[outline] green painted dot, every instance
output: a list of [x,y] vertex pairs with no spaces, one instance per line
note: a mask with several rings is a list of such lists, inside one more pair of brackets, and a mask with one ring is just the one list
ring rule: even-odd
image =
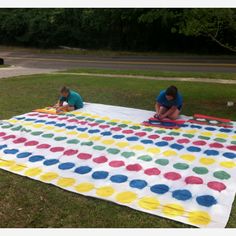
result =
[[203,167],[194,167],[193,170],[195,173],[200,175],[207,174],[209,172],[207,168]]
[[100,123],[98,124],[103,123],[106,121],[104,120],[96,120],[96,123]]
[[91,141],[87,142],[82,142],[81,145],[88,146],[92,146],[93,144],[93,142]]
[[156,130],[155,133],[162,134],[162,133],[166,133],[166,131],[162,130]]
[[82,116],[76,116],[77,119],[84,119],[86,117]]
[[114,122],[107,122],[107,124],[112,125],[116,125],[118,123]]
[[7,129],[13,127],[13,125],[6,125],[2,126],[3,129]]
[[221,138],[215,138],[214,141],[220,142],[224,142],[222,143],[226,142],[226,140]]
[[96,119],[92,118],[87,118],[84,120],[90,121],[94,121]]
[[135,154],[134,152],[122,152],[121,155],[126,158],[129,158],[136,155]]
[[199,139],[208,140],[210,139],[210,137],[204,136],[200,136],[202,135],[198,136]]
[[136,130],[140,129],[140,126],[130,126],[130,128]]
[[67,112],[66,116],[71,117],[76,116],[74,114],[68,113]]
[[61,141],[67,139],[67,137],[63,137],[59,136],[60,137],[55,137],[54,140],[59,141]]
[[143,131],[146,131],[149,132],[154,130],[151,128],[144,128]]
[[22,128],[21,124],[20,126],[14,127],[10,130],[16,131],[20,130]]
[[152,159],[152,157],[148,155],[143,155],[137,158],[144,161],[151,161]]
[[169,135],[178,136],[181,134],[177,132],[170,132]]
[[121,124],[117,125],[121,128],[124,128],[128,126],[129,125],[124,124]]
[[101,151],[107,148],[105,146],[97,145],[92,147],[94,148],[92,149]]
[[169,164],[169,160],[165,159],[159,159],[155,161],[155,163],[160,165],[165,166]]
[[71,139],[66,142],[69,144],[78,144],[80,141],[76,139]]
[[47,134],[43,134],[42,137],[47,138],[51,138],[55,135],[51,133]]
[[113,154],[117,154],[121,151],[119,149],[113,148],[109,148],[107,149],[108,153]]
[[35,131],[31,133],[32,135],[37,136],[42,134],[44,132],[40,131]]
[[231,144],[236,144],[236,141],[232,141]]
[[189,168],[189,165],[185,163],[177,163],[172,166],[175,168],[181,170],[185,170]]
[[222,180],[226,180],[230,178],[231,177],[227,172],[223,171],[217,171],[213,173],[214,177],[215,177]]
[[26,133],[31,132],[31,129],[22,128],[21,131],[28,132]]
[[193,138],[194,136],[195,135],[189,134],[183,134],[184,137]]

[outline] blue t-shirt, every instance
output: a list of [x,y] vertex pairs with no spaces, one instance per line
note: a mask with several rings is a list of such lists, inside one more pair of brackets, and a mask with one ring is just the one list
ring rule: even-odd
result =
[[157,102],[161,104],[163,106],[167,108],[172,108],[170,107],[175,106],[179,109],[181,109],[182,105],[183,105],[183,101],[182,97],[178,92],[177,95],[176,99],[169,101],[166,99],[166,90],[162,90],[159,95],[158,97],[157,95],[156,102]]
[[69,105],[70,106],[74,106],[75,109],[78,109],[83,107],[83,100],[81,96],[77,93],[71,90],[70,91],[68,97],[63,97],[63,95],[60,99],[61,103],[62,102],[66,101]]

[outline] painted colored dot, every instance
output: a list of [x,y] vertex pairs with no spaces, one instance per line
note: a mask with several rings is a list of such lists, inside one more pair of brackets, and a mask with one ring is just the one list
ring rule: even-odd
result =
[[147,161],[148,162],[152,160],[152,157],[148,155],[143,155],[137,158],[140,160],[145,161]]
[[176,169],[182,170],[185,170],[189,168],[189,165],[185,163],[177,163],[172,166]]
[[160,166],[165,166],[169,164],[169,160],[165,159],[158,159],[154,162],[157,164],[162,165]]
[[203,167],[194,167],[193,170],[196,174],[202,175],[203,174],[207,174],[209,172],[207,168]]
[[35,131],[31,133],[33,136],[38,136],[42,134],[44,132],[40,131]]
[[156,142],[155,145],[161,147],[169,145],[168,144],[168,142],[164,141],[159,141],[161,142]]
[[105,146],[97,145],[95,146],[93,146],[94,151],[95,150],[97,150],[101,151],[106,149],[106,147]]
[[135,145],[130,148],[133,150],[137,150],[138,151],[143,150],[146,148],[142,145]]
[[62,136],[58,137],[55,137],[54,140],[58,141],[62,141],[67,139],[67,137],[63,137]]
[[62,154],[68,156],[74,155],[78,153],[78,150],[68,149],[70,150],[67,150]]
[[47,144],[41,144],[36,147],[39,149],[46,149],[51,147],[51,145]]
[[142,168],[142,166],[138,164],[129,164],[131,165],[127,165],[126,169],[130,171],[140,171]]
[[203,180],[199,177],[193,176],[189,176],[185,178],[186,185],[187,184],[203,184]]
[[225,146],[220,143],[214,142],[216,143],[211,143],[209,146],[212,148],[222,148]]
[[70,144],[78,144],[79,142],[79,140],[75,139],[74,139],[67,140],[67,143]]
[[194,141],[193,144],[198,146],[202,146],[206,145],[206,142],[201,140],[196,140],[198,141]]
[[211,158],[202,158],[200,159],[200,163],[201,163],[205,165],[211,165],[215,163],[215,160]]
[[101,157],[97,157],[93,159],[94,162],[99,164],[107,162],[109,160],[104,156],[99,156]]
[[207,212],[201,211],[192,211],[194,212],[190,212],[188,218],[190,223],[198,225],[207,225],[211,222],[211,218],[209,214]]
[[156,198],[152,197],[144,197],[140,199],[138,203],[139,206],[144,209],[149,210],[155,210],[159,208],[160,204],[158,200]]
[[213,176],[217,178],[222,180],[226,180],[230,178],[231,177],[230,174],[226,173],[228,172],[222,171],[217,171],[213,173]]
[[115,191],[114,188],[113,188],[109,186],[104,186],[106,187],[101,187],[96,190],[96,194],[101,197],[109,197],[114,194]]
[[139,139],[140,138],[136,136],[133,136],[125,138],[129,141],[138,141]]
[[55,164],[59,163],[59,160],[57,159],[48,159],[44,161],[43,164],[47,166],[55,165]]
[[38,175],[43,171],[39,168],[31,168],[25,171],[25,175],[29,177],[33,177]]
[[167,216],[173,217],[182,216],[184,213],[184,209],[181,205],[177,204],[166,204],[168,205],[164,205],[162,212]]
[[179,173],[175,172],[168,172],[164,174],[164,176],[166,179],[174,181],[180,179],[181,177],[181,175]]
[[167,185],[161,184],[156,184],[158,185],[154,185],[149,189],[153,192],[159,194],[164,194],[168,192],[169,191],[169,187]]
[[80,153],[80,155],[79,153],[77,157],[80,159],[85,160],[91,159],[90,158],[93,156],[91,154],[85,153]]
[[17,149],[5,149],[4,152],[6,154],[15,154],[20,151]]
[[64,151],[64,148],[62,147],[54,147],[49,150],[52,152],[60,152]]
[[27,152],[23,152],[16,155],[18,156],[15,157],[20,158],[24,158],[28,157],[33,153]]
[[157,135],[149,135],[148,137],[149,139],[153,139],[154,140],[159,138],[161,136]]
[[204,154],[208,155],[209,156],[214,156],[219,155],[219,152],[215,150],[207,150],[203,152],[205,153]]
[[154,175],[158,175],[162,172],[157,168],[149,168],[147,169],[143,172],[147,175],[151,175],[149,176]]
[[106,179],[108,176],[108,172],[104,171],[96,171],[92,174],[92,178],[95,179]]
[[232,159],[236,158],[236,154],[231,152],[227,152],[223,153],[223,156],[227,158]]
[[43,135],[42,136],[42,137],[47,138],[51,138],[55,135],[53,134],[45,134]]
[[121,139],[125,137],[124,135],[116,135],[112,136],[114,139]]
[[4,136],[5,135],[7,134],[4,132],[0,132],[0,137]]
[[120,203],[122,203],[127,204],[132,202],[137,198],[137,194],[134,193],[129,191],[125,191],[127,192],[122,192],[116,195],[116,200]]
[[36,156],[31,156],[29,159],[30,162],[36,162],[41,161],[45,159],[44,156],[38,155],[34,155]]
[[63,163],[58,166],[59,169],[64,170],[70,169],[74,167],[75,165],[76,164],[69,162],[65,162],[67,163]]
[[145,180],[135,179],[136,180],[132,180],[129,185],[130,185],[130,187],[134,188],[141,189],[145,188],[147,186],[147,182]]
[[175,140],[174,139],[174,137],[166,136],[162,138],[162,140],[169,141]]
[[70,187],[75,184],[76,180],[73,178],[61,178],[57,181],[57,185],[61,187]]
[[153,154],[157,154],[160,153],[160,149],[158,148],[151,148],[153,147],[149,148],[148,147],[147,151]]
[[190,152],[200,152],[201,150],[202,149],[194,146],[191,146],[186,149]]
[[112,161],[109,163],[109,167],[110,166],[115,168],[123,166],[126,164],[122,161],[121,161],[115,160],[117,161]]
[[193,138],[195,136],[192,134],[183,134],[183,136],[189,138]]
[[207,186],[212,189],[220,192],[226,189],[226,185],[223,183],[215,181],[210,181],[212,182],[208,182]]
[[234,168],[236,165],[236,163],[232,161],[228,161],[224,162],[220,162],[220,165],[226,168]]
[[50,182],[55,179],[59,177],[59,175],[57,173],[53,172],[48,172],[40,176],[40,180],[44,181],[45,182]]
[[127,134],[131,134],[135,132],[132,130],[123,130],[122,133]]
[[135,154],[134,152],[122,152],[121,155],[126,158],[129,158],[136,155]]
[[18,138],[14,140],[13,143],[18,144],[19,143],[23,143],[28,139],[24,138]]
[[112,176],[111,176],[110,180],[115,183],[122,183],[127,181],[128,179],[128,177],[124,175],[114,175]]
[[162,154],[167,157],[174,156],[178,155],[176,154],[178,153],[172,150],[167,150],[162,153]]
[[190,191],[184,189],[182,190],[177,190],[173,191],[172,196],[174,198],[178,200],[184,201],[188,200],[192,198],[192,195]]
[[178,138],[177,143],[182,144],[186,144],[190,142],[190,140],[188,139],[179,139]]
[[180,150],[184,148],[184,146],[176,143],[172,144],[171,143],[170,147],[177,150]]
[[179,156],[181,157],[180,158],[184,160],[190,161],[194,161],[196,157],[194,155],[190,154],[183,154]]
[[197,203],[202,206],[209,207],[213,206],[213,205],[217,204],[217,202],[215,198],[213,196],[209,195],[201,195],[203,196],[198,196],[196,199]]
[[87,166],[81,166],[77,168],[73,171],[76,173],[81,174],[85,174],[89,173],[92,169],[91,167]]
[[223,143],[226,142],[226,139],[220,138],[215,138],[214,141],[221,142]]
[[87,142],[82,142],[81,145],[84,146],[92,146],[93,144],[93,142],[91,141]]
[[147,144],[153,144],[153,141],[148,139],[143,139],[145,140],[141,140],[142,143]]
[[119,149],[113,148],[108,148],[107,151],[108,153],[113,154],[117,154],[121,151]]

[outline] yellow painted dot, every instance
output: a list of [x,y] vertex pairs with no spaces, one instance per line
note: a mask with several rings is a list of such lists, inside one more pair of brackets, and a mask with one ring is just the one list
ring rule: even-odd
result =
[[189,218],[189,222],[190,222],[197,225],[207,225],[211,222],[211,218],[209,214],[207,212],[201,211],[193,211],[195,212],[190,212],[188,218]]
[[201,135],[209,137],[212,136],[212,132],[204,131],[206,132],[202,132],[200,133]]
[[27,168],[28,167],[22,164],[16,164],[10,167],[10,169],[11,171],[18,172],[23,170]]
[[117,119],[111,119],[110,122],[119,122],[119,120]]
[[26,176],[33,177],[38,175],[43,171],[39,168],[31,168],[27,170],[26,169],[25,174]]
[[215,163],[215,160],[211,158],[204,158],[204,157],[200,159],[200,163],[201,163],[205,165],[211,165]]
[[9,120],[7,121],[13,124],[18,123],[18,120]]
[[163,213],[168,216],[174,216],[174,217],[183,215],[184,213],[184,209],[181,205],[177,204],[166,204],[168,205],[164,205],[163,209]]
[[85,133],[82,133],[77,136],[77,137],[82,138],[88,138],[89,136],[89,135]]
[[133,193],[135,192],[126,191],[124,192],[122,192],[116,195],[116,200],[121,203],[130,203],[134,201],[137,197],[137,194]]
[[105,139],[107,140],[103,140],[102,143],[106,145],[110,145],[114,143],[115,141],[111,139]]
[[155,210],[159,207],[160,203],[159,202],[156,198],[152,197],[144,197],[140,199],[138,203],[138,205],[142,208],[149,210]]
[[34,124],[33,127],[38,128],[40,128],[44,125],[42,124]]
[[75,187],[76,191],[81,192],[88,192],[94,189],[95,188],[93,184],[86,182],[82,183],[79,184]]
[[53,172],[50,172],[46,173],[40,176],[40,179],[43,181],[49,182],[59,177],[59,175],[57,173]]
[[186,133],[191,134],[195,134],[197,131],[193,129],[188,129],[190,130],[185,130]]
[[235,162],[231,161],[226,161],[224,162],[220,162],[220,164],[222,167],[229,168],[234,168],[236,166]]
[[66,130],[64,129],[58,129],[54,130],[54,132],[61,133],[62,132],[66,132]]
[[222,133],[218,133],[217,135],[216,133],[216,137],[221,138],[228,138],[229,135]]
[[[37,128],[39,127],[34,125],[36,124],[32,122],[23,122],[24,126],[32,126],[36,128]],[[42,124],[41,125],[42,127]]]
[[148,148],[147,151],[153,154],[157,154],[160,153],[160,149],[158,148]]
[[230,138],[235,139],[236,139],[236,135],[234,135]]
[[184,154],[179,156],[181,157],[179,158],[189,161],[194,161],[195,160],[195,156],[190,154]]
[[65,134],[70,135],[77,135],[79,133],[75,131],[70,131]]
[[174,156],[178,155],[176,154],[178,153],[172,150],[167,150],[163,152],[163,155],[167,157]]
[[57,184],[61,187],[69,187],[76,183],[75,179],[71,178],[60,178],[57,182]]
[[93,136],[89,138],[89,140],[94,141],[98,141],[102,138],[99,136]]
[[102,120],[107,120],[105,121],[110,120],[110,118],[105,116],[106,117],[102,117]]
[[0,161],[0,166],[3,167],[9,167],[15,164],[15,161],[8,160],[4,160],[2,158]]
[[52,130],[56,128],[52,126],[45,126],[44,129],[48,130]]
[[123,148],[129,145],[129,143],[127,142],[119,142],[115,143],[115,145],[121,148]]
[[111,187],[107,186],[105,187],[101,187],[97,189],[96,194],[99,196],[104,197],[108,197],[112,195],[113,193],[114,195],[115,190]]
[[124,124],[129,124],[133,122],[129,121],[126,120],[121,122]]
[[130,149],[139,151],[140,150],[144,150],[145,149],[144,146],[140,145],[135,145],[131,147],[130,148]]

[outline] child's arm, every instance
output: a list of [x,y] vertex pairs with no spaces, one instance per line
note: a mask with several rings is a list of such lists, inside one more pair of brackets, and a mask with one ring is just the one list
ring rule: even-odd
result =
[[162,119],[168,116],[174,112],[176,111],[177,107],[178,106],[172,106],[171,108],[167,110],[164,114],[160,115],[161,120]]
[[161,107],[160,103],[157,102],[155,105],[156,114],[159,115],[160,109],[160,105]]

